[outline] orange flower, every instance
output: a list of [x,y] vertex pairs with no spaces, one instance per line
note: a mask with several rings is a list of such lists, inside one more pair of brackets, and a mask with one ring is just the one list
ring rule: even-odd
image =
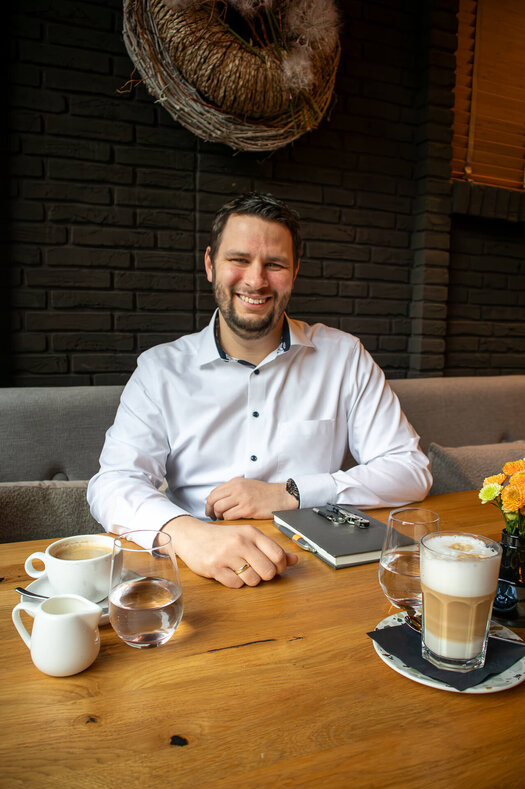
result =
[[525,470],[525,459],[521,459],[506,463],[503,467],[503,472],[509,476],[514,474],[519,471]]
[[502,490],[501,497],[504,512],[517,512],[520,508],[525,507],[525,483],[519,483],[513,485],[509,484]]
[[484,481],[483,485],[485,485],[493,483],[499,484],[501,485],[507,479],[506,474],[498,474],[486,478]]
[[515,472],[509,480],[509,484],[520,484],[525,483],[525,470]]

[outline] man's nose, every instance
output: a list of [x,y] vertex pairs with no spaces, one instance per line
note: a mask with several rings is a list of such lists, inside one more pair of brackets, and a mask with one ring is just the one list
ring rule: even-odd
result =
[[250,266],[246,273],[245,281],[248,286],[256,290],[266,287],[268,282],[267,277],[267,270],[263,263],[253,262]]

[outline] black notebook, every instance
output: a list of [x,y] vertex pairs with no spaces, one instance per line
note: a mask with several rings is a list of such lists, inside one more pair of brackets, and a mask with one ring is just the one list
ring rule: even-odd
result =
[[281,532],[292,539],[301,547],[314,553],[333,568],[338,568],[379,561],[386,531],[386,524],[351,506],[345,505],[345,509],[368,520],[370,525],[366,528],[341,524],[334,524],[316,513],[310,508],[273,512],[274,523]]

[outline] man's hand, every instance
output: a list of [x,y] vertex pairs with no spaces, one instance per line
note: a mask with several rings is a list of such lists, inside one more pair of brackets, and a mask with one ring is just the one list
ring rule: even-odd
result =
[[272,511],[298,509],[298,502],[292,495],[287,492],[285,483],[269,483],[241,477],[236,477],[212,489],[206,501],[206,515],[212,519],[219,519],[234,520],[243,518],[258,519],[272,518]]
[[[255,586],[262,580],[270,580],[276,575],[283,572],[287,567],[297,563],[297,555],[286,552],[273,540],[251,525],[245,524],[230,525],[205,523],[191,516],[181,516],[170,521],[163,527],[163,531],[171,535],[175,551],[191,570],[202,576],[215,579],[227,587],[238,588],[244,585]],[[240,574],[235,573],[246,564],[250,566]]]

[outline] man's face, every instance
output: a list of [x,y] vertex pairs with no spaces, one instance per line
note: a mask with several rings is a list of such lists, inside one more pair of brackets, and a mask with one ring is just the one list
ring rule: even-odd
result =
[[223,231],[220,244],[214,262],[210,257],[210,248],[206,250],[205,263],[208,281],[212,282],[217,305],[227,325],[235,334],[244,339],[257,338],[267,335],[278,325],[290,298],[297,269],[294,271],[292,236],[288,228],[278,222],[268,221],[249,215],[232,215],[228,219]]

